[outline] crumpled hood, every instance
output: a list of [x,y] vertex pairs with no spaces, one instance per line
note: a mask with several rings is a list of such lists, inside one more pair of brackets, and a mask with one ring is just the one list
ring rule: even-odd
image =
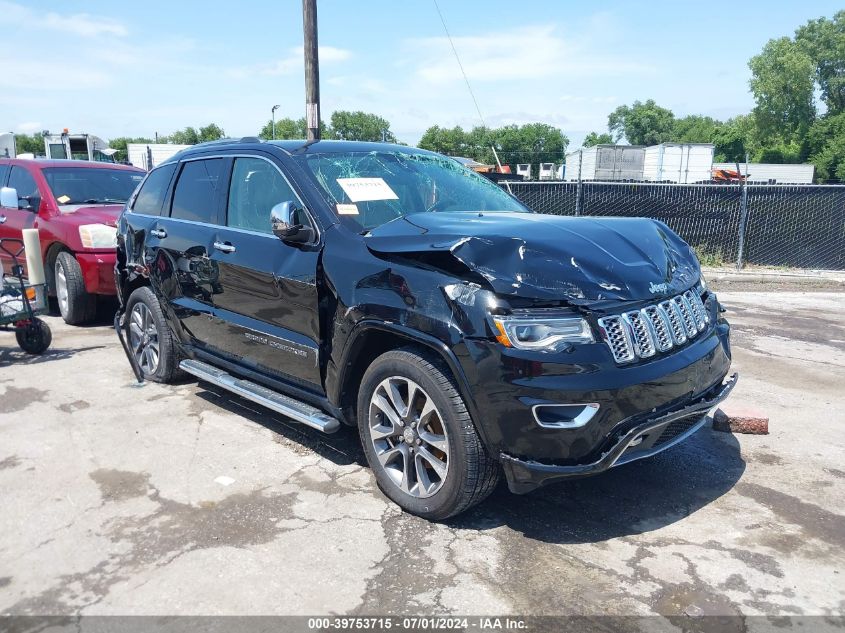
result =
[[566,300],[573,303],[604,301],[646,300],[676,294],[690,287],[701,275],[698,262],[690,247],[663,223],[643,218],[569,217],[523,213],[419,213],[392,221],[372,230],[365,238],[368,247],[373,253],[422,259],[429,263],[448,257],[486,280],[496,293],[540,300]]
[[94,205],[89,205],[82,204],[78,205],[63,205],[59,206],[59,210],[62,216],[66,218],[72,218],[74,222],[80,225],[87,224],[101,223],[110,226],[116,226],[119,217],[124,205],[120,204]]

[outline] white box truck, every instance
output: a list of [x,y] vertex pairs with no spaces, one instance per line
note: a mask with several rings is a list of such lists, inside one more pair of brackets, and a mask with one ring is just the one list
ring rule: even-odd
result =
[[694,143],[664,143],[645,148],[643,171],[643,180],[651,182],[667,182],[687,184],[703,182],[710,182],[712,175],[714,144]]
[[643,174],[644,150],[642,146],[602,144],[581,149],[570,153],[566,155],[565,179],[569,181],[578,181],[580,168],[581,180],[600,181],[637,181],[642,180]]
[[134,166],[142,168],[148,171],[157,166],[178,152],[191,147],[191,145],[156,143],[128,143],[127,147],[128,161]]
[[48,159],[70,159],[114,163],[114,155],[117,150],[109,147],[103,139],[91,134],[70,134],[66,128],[61,134],[44,133],[45,155]]

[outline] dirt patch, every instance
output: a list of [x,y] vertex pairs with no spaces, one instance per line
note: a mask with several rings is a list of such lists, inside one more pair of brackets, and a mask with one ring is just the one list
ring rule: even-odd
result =
[[0,461],[0,470],[9,469],[14,468],[19,465],[21,460],[15,455],[7,457]]
[[66,413],[71,413],[74,411],[86,409],[90,407],[90,403],[83,400],[77,400],[72,402],[63,404],[58,406],[57,408],[62,411]]
[[104,498],[112,500],[145,494],[157,505],[153,512],[145,516],[117,517],[104,525],[104,533],[119,546],[103,555],[103,560],[86,571],[60,576],[53,585],[36,595],[23,599],[4,611],[17,615],[52,613],[71,613],[102,600],[114,584],[130,579],[139,569],[166,565],[178,556],[193,550],[220,547],[243,547],[270,542],[286,529],[278,526],[279,520],[292,518],[291,506],[294,498],[292,494],[266,496],[262,490],[233,494],[216,503],[208,502],[192,505],[165,498],[151,485],[148,474],[102,470],[90,474],[100,487]]
[[820,507],[779,491],[757,484],[746,482],[739,482],[735,488],[736,492],[761,504],[787,522],[800,526],[807,536],[815,537],[839,548],[845,548],[845,517],[828,511]]
[[103,500],[109,502],[117,502],[147,495],[149,484],[149,475],[145,473],[137,473],[125,471],[106,469],[100,469],[89,473],[89,477],[99,486]]
[[3,407],[4,413],[12,413],[20,411],[26,408],[34,402],[44,402],[49,394],[49,391],[28,387],[20,388],[12,386],[8,386],[2,396]]

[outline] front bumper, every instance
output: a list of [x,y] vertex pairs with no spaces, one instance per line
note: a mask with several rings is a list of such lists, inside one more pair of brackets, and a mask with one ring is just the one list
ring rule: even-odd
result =
[[74,255],[80,265],[86,290],[89,294],[116,295],[114,270],[116,258],[116,252],[78,252]]
[[706,421],[706,414],[729,395],[738,380],[738,374],[734,373],[725,382],[710,389],[699,399],[678,409],[638,424],[616,440],[600,458],[592,463],[572,465],[555,465],[517,458],[502,452],[500,457],[511,491],[522,495],[550,482],[597,474],[618,465],[655,455],[682,441],[697,431]]

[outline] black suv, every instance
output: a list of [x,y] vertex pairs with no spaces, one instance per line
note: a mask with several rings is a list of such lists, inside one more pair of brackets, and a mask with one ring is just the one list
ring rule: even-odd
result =
[[513,492],[524,493],[552,480],[587,475],[654,454],[686,438],[704,424],[706,413],[731,391],[729,330],[714,294],[706,288],[694,251],[664,224],[646,219],[576,218],[534,214],[503,189],[445,156],[408,147],[354,142],[265,142],[245,138],[197,145],[152,171],[130,200],[119,222],[116,275],[121,308],[114,322],[138,378],[168,383],[186,372],[326,433],[355,424],[381,491],[407,511],[440,520],[469,508],[491,492],[502,470]]

